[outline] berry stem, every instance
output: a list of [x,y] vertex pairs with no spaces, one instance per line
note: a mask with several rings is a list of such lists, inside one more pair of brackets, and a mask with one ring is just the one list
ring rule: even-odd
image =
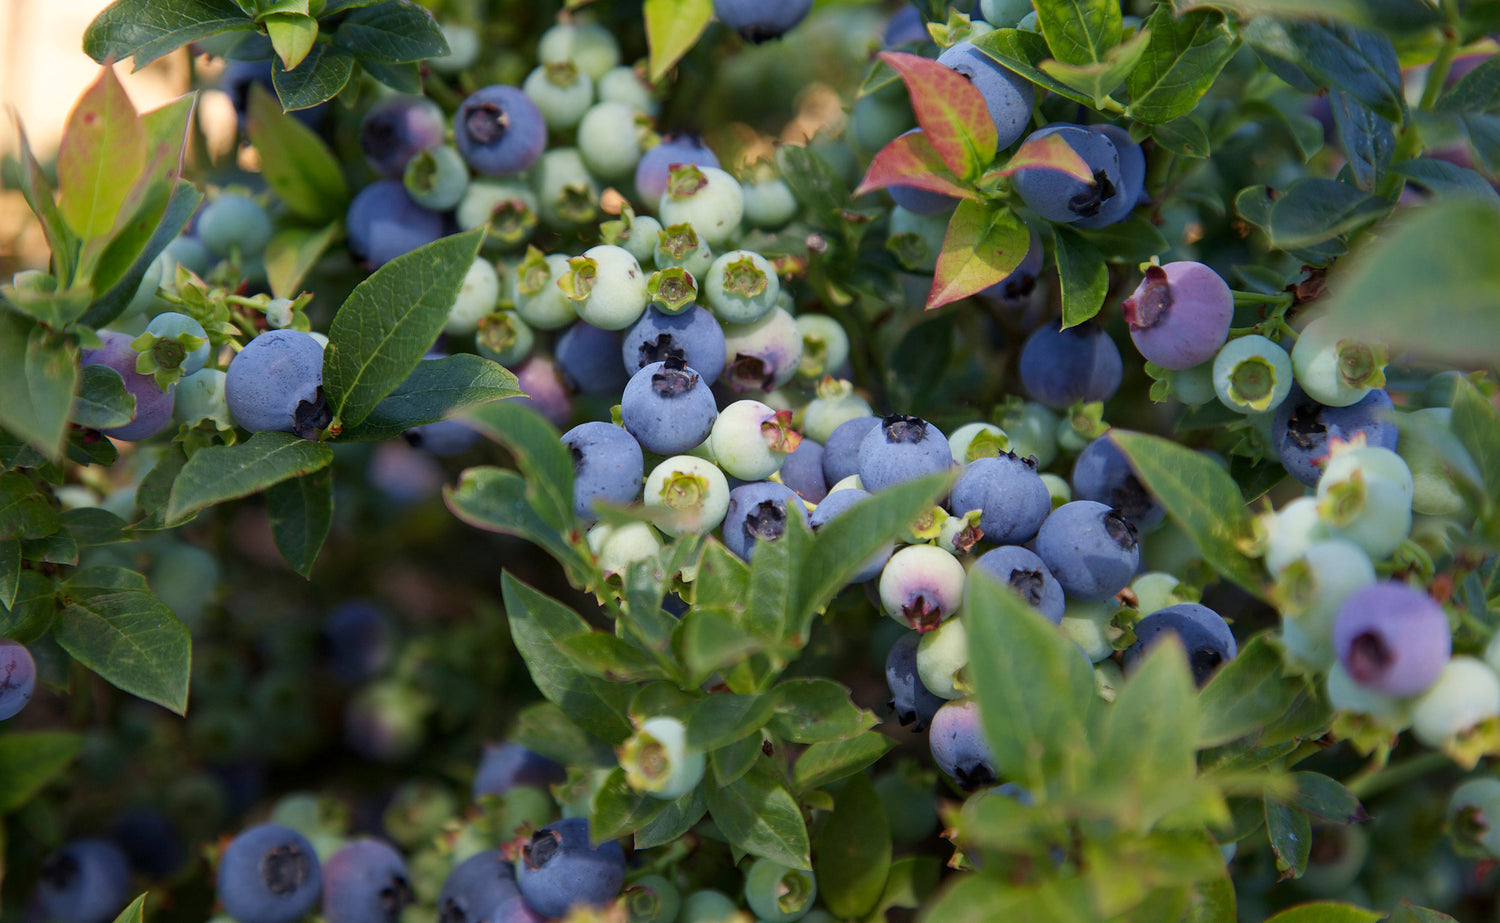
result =
[[1454,762],[1444,753],[1437,750],[1418,755],[1397,764],[1384,765],[1382,760],[1373,760],[1365,768],[1351,778],[1347,786],[1352,793],[1363,801],[1381,792],[1412,781],[1431,772],[1452,766]]

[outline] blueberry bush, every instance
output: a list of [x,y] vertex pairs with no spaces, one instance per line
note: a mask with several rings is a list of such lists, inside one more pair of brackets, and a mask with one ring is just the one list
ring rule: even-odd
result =
[[[674,921],[1413,921],[1500,920],[1500,409],[1500,55],[1500,9],[1481,0],[892,0],[114,0],[81,37],[100,64],[184,56],[195,91],[142,114],[107,66],[74,107],[55,158],[22,143],[5,164],[51,248],[47,266],[5,266],[0,320],[0,919],[40,923]],[[224,94],[238,117],[234,149],[216,158],[202,131],[205,94]]]

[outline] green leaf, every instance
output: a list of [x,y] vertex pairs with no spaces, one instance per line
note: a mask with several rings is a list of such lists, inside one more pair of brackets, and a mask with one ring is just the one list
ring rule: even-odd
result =
[[[84,324],[97,327],[105,325],[119,315],[134,297],[150,265],[172,240],[176,238],[196,212],[204,196],[191,183],[179,179],[172,187],[161,215],[145,243],[129,265],[123,269],[118,281],[102,294],[97,293],[91,306],[81,319]],[[116,254],[114,249],[123,242],[117,237],[101,259],[100,268],[96,270],[96,277],[102,276],[109,269]]]
[[296,13],[276,13],[262,17],[262,23],[281,64],[289,71],[294,70],[302,63],[315,45],[319,31],[318,20],[309,15]]
[[43,636],[51,627],[58,609],[54,579],[29,568],[20,572],[13,600],[9,606],[0,607],[0,635],[22,643],[29,643]]
[[634,849],[641,850],[676,842],[702,819],[707,809],[701,786],[673,802],[667,803],[666,808],[653,819],[635,832]]
[[[13,539],[0,542],[0,611],[7,610],[14,605],[20,587],[22,558],[20,540]],[[1,630],[0,636],[10,637]]]
[[115,919],[114,923],[141,923],[143,916],[143,910],[146,893],[142,893],[133,900]]
[[1478,171],[1433,158],[1421,157],[1396,163],[1389,166],[1392,171],[1419,185],[1439,197],[1468,198],[1487,200],[1493,205],[1500,205],[1500,196],[1492,185]]
[[449,54],[449,47],[433,15],[410,0],[388,0],[356,10],[345,18],[333,35],[333,43],[345,49],[356,58],[389,64],[411,63]]
[[30,477],[18,471],[0,472],[0,541],[38,539],[52,534],[60,528],[59,517],[47,493],[37,487]]
[[1314,772],[1295,772],[1291,777],[1296,786],[1296,792],[1290,800],[1290,804],[1310,815],[1335,824],[1346,825],[1368,819],[1368,815],[1355,795],[1339,782],[1323,774]]
[[597,569],[568,542],[561,531],[538,513],[535,481],[513,471],[487,466],[480,466],[464,470],[456,487],[444,486],[444,500],[450,511],[462,521],[474,527],[521,537],[539,546],[563,566],[575,584],[582,585],[591,579],[597,579]]
[[334,510],[332,468],[323,469],[272,485],[266,492],[266,503],[274,541],[285,560],[298,574],[309,579],[312,568],[331,528]]
[[908,90],[913,110],[928,142],[955,176],[967,180],[975,180],[994,157],[998,144],[998,134],[982,92],[966,77],[932,59],[903,52],[881,51],[877,56],[900,75]]
[[441,239],[387,262],[357,286],[337,312],[329,329],[329,347],[325,350],[323,385],[334,414],[333,432],[362,422],[415,368],[440,333],[478,251],[485,229],[479,228],[466,233]]
[[997,29],[972,40],[978,48],[1008,69],[1045,89],[1086,106],[1093,106],[1093,100],[1089,95],[1076,90],[1045,72],[1040,65],[1050,57],[1046,41],[1040,34],[1019,29]]
[[572,721],[561,708],[549,701],[542,701],[526,707],[517,715],[508,738],[536,753],[560,763],[575,765],[611,766],[615,764],[614,753]]
[[1242,31],[1243,36],[1269,64],[1280,63],[1276,70],[1279,76],[1296,78],[1288,69],[1300,74],[1307,85],[1342,89],[1379,114],[1398,124],[1404,120],[1407,108],[1397,54],[1390,38],[1383,34],[1338,23],[1273,19],[1262,16],[1249,23]]
[[807,791],[824,786],[870,767],[896,745],[897,741],[872,729],[845,740],[816,743],[806,748],[797,759],[793,773],[793,784],[797,791]]
[[627,782],[624,769],[617,766],[608,775],[595,793],[590,806],[590,836],[597,840],[615,839],[633,833],[653,820],[668,808],[670,802],[633,790]]
[[1152,137],[1159,145],[1181,156],[1198,159],[1206,158],[1211,154],[1210,140],[1206,131],[1196,119],[1190,116],[1185,116],[1169,122],[1152,126]]
[[801,811],[796,801],[773,770],[759,764],[734,784],[720,788],[705,785],[707,805],[715,823],[733,847],[749,854],[770,859],[792,868],[811,870],[809,837]]
[[469,409],[464,416],[464,421],[511,452],[527,484],[527,494],[536,506],[538,514],[553,528],[561,530],[573,527],[573,462],[567,449],[562,445],[560,432],[533,409],[517,402],[492,401]]
[[1329,102],[1340,142],[1348,159],[1348,165],[1360,189],[1368,191],[1374,190],[1390,164],[1396,145],[1393,127],[1389,120],[1379,115],[1344,91],[1336,90],[1329,94]]
[[868,776],[856,774],[846,779],[834,794],[834,810],[825,816],[812,842],[812,854],[817,875],[819,901],[839,919],[859,918],[873,910],[884,891],[892,853],[890,828],[883,805]]
[[1131,100],[1126,112],[1130,118],[1153,124],[1170,122],[1191,112],[1238,47],[1238,41],[1221,13],[1204,10],[1175,15],[1169,5],[1164,4],[1157,7],[1143,27],[1151,33],[1147,48],[1128,79],[1128,90]]
[[12,732],[0,736],[0,778],[6,781],[0,788],[0,815],[10,813],[26,805],[49,782],[61,774],[78,755],[83,745],[83,735],[57,731],[35,731],[31,732]]
[[146,531],[166,528],[166,511],[173,483],[187,462],[182,447],[174,444],[163,451],[141,482],[136,493],[136,503],[145,513],[143,519],[132,526],[135,530]]
[[1152,225],[1148,219],[1141,215],[1133,215],[1123,221],[1102,229],[1079,232],[1081,236],[1095,246],[1107,262],[1124,263],[1139,263],[1167,253],[1172,247],[1160,231]]
[[1392,207],[1388,201],[1344,183],[1319,177],[1305,177],[1295,181],[1284,189],[1271,207],[1267,229],[1273,247],[1291,249],[1314,245],[1352,232],[1386,215]]
[[774,698],[769,695],[714,694],[698,700],[686,709],[677,710],[678,716],[686,724],[686,740],[689,746],[700,751],[711,751],[735,742],[762,729],[774,714]]
[[1483,480],[1484,495],[1491,502],[1500,497],[1500,411],[1466,378],[1460,376],[1456,381],[1450,425],[1452,431],[1477,467]]
[[521,394],[514,374],[495,362],[473,354],[458,354],[437,359],[424,360],[359,424],[346,428],[339,436],[339,441],[376,441],[396,436],[413,427],[438,421],[485,403]]
[[966,199],[959,203],[949,223],[926,304],[929,310],[974,294],[1001,281],[1019,265],[1030,247],[1030,233],[1025,224],[1008,208]]
[[630,682],[663,678],[663,672],[660,666],[650,655],[624,639],[604,631],[590,631],[555,640],[558,650],[566,656],[583,672],[589,675],[617,682]]
[[731,784],[750,770],[762,755],[763,736],[758,733],[752,733],[735,742],[716,749],[710,753],[708,761],[713,773],[714,783],[722,787]]
[[108,511],[97,507],[81,507],[64,511],[61,518],[63,526],[80,547],[94,547],[128,541],[131,539],[124,532],[126,524],[124,520]]
[[1312,836],[1311,824],[1307,814],[1298,809],[1281,803],[1268,797],[1264,802],[1266,831],[1275,858],[1280,880],[1300,878],[1305,871],[1310,855]]
[[422,72],[419,64],[390,64],[373,61],[362,61],[361,66],[368,75],[384,85],[401,93],[417,95],[422,94]]
[[79,99],[69,117],[58,154],[59,209],[73,231],[84,241],[109,234],[131,188],[131,182],[145,170],[147,155],[145,134],[130,100],[111,68],[102,68],[99,77]]
[[1111,0],[1035,0],[1034,4],[1041,32],[1056,59],[1067,64],[1089,64],[1104,61],[1109,51],[1120,44],[1123,28],[1120,4]]
[[79,378],[79,349],[71,339],[53,333],[24,317],[0,308],[0,393],[6,397],[0,401],[0,425],[51,460],[61,460],[67,439],[68,420]]
[[776,713],[769,723],[769,728],[780,737],[798,743],[815,743],[851,739],[880,722],[872,712],[861,708],[852,701],[849,690],[839,683],[826,678],[799,678],[782,681],[772,690]]
[[310,108],[331,99],[347,85],[353,74],[355,58],[330,43],[317,42],[295,71],[287,71],[279,58],[273,60],[273,86],[284,110],[289,111]]
[[1404,902],[1395,908],[1388,923],[1457,923],[1457,919],[1445,913],[1434,910],[1415,906]]
[[1465,74],[1439,97],[1435,106],[1436,111],[1453,113],[1472,112],[1489,112],[1500,109],[1500,58],[1491,57],[1486,59]]
[[266,247],[264,260],[268,280],[273,297],[294,298],[302,291],[304,279],[342,233],[342,224],[336,221],[320,228],[288,227],[275,233]]
[[502,575],[502,592],[512,637],[538,690],[583,728],[611,744],[619,744],[629,736],[632,730],[624,708],[617,699],[619,687],[584,674],[557,648],[556,641],[591,630],[587,623],[572,609],[520,582],[507,572]]
[[1267,919],[1265,923],[1374,923],[1386,917],[1383,912],[1365,909],[1352,904],[1327,901],[1299,905],[1283,911]]
[[1054,250],[1058,267],[1062,304],[1062,330],[1077,325],[1095,317],[1103,306],[1109,283],[1108,269],[1099,250],[1081,236],[1061,226],[1053,226]]
[[24,126],[18,119],[16,122],[21,170],[20,188],[27,203],[40,224],[52,255],[51,266],[53,274],[66,289],[74,280],[78,244],[77,239],[58,210],[55,190],[31,149]]
[[[1001,775],[1037,793],[1070,783],[1076,770],[1088,760],[1086,729],[1089,711],[1097,697],[1091,670],[1076,645],[1007,586],[976,572],[966,586],[962,615],[968,638],[972,678],[985,735],[992,746]],[[984,667],[1005,664],[1005,668]]]
[[1240,549],[1239,543],[1250,534],[1250,517],[1238,487],[1232,477],[1207,456],[1162,438],[1116,429],[1108,435],[1126,456],[1140,481],[1196,543],[1205,560],[1219,573],[1252,593],[1260,593],[1261,581],[1258,569]]
[[83,51],[98,64],[133,56],[135,71],[185,44],[223,32],[254,29],[254,21],[232,0],[116,0],[90,23],[84,35]]
[[916,909],[924,904],[929,896],[937,887],[941,870],[938,860],[925,856],[907,856],[891,863],[883,892],[874,910],[866,920],[885,921],[886,911],[892,908]]
[[1137,65],[1146,49],[1150,36],[1148,31],[1142,30],[1124,43],[1110,49],[1101,61],[1071,64],[1056,60],[1042,61],[1039,66],[1043,71],[1059,81],[1090,97],[1096,107],[1103,108],[1109,101],[1112,93],[1122,84]]
[[[261,158],[261,174],[292,214],[309,222],[326,225],[343,217],[349,201],[349,191],[338,162],[321,138],[291,115],[284,113],[263,85],[251,82],[247,113],[247,131]],[[288,247],[284,241],[277,253],[267,252],[267,268],[269,273],[273,257],[280,256],[281,250],[289,249],[298,257],[292,265],[311,264],[332,237],[331,226],[322,230],[292,229],[299,247]],[[303,254],[303,249],[320,240],[325,242],[310,257]],[[278,297],[295,297],[296,291]],[[276,238],[281,238],[290,231],[282,231]]]
[[742,626],[739,617],[717,609],[695,604],[679,621],[673,632],[671,648],[688,672],[688,679],[695,684],[705,681],[714,672],[731,667],[765,647],[765,642],[749,634]]
[[712,0],[645,0],[643,11],[646,36],[649,48],[649,60],[650,78],[653,83],[662,79],[696,43],[714,16]]
[[263,431],[254,434],[247,442],[226,446],[213,446],[197,451],[186,463],[172,485],[166,516],[169,522],[178,523],[197,511],[216,504],[255,494],[281,482],[320,470],[332,462],[333,452],[327,445],[302,439],[290,433]]
[[76,571],[64,586],[66,604],[53,628],[53,637],[72,657],[118,688],[182,715],[186,713],[190,662],[190,640],[188,631],[167,606],[152,594],[143,575],[122,568],[99,566]]
[[1287,711],[1294,703],[1300,691],[1296,683],[1285,681],[1268,682],[1266,677],[1280,677],[1282,670],[1281,657],[1264,636],[1257,636],[1242,646],[1237,656],[1219,670],[1200,693],[1201,721],[1198,733],[1198,747],[1209,747],[1224,744],[1258,730]]
[[74,566],[78,563],[79,548],[76,542],[67,531],[59,531],[45,537],[23,542],[23,555],[26,559],[40,563]]
[[121,426],[132,421],[136,412],[136,398],[125,389],[123,378],[116,370],[104,365],[92,365],[81,369],[81,381],[71,416],[72,422],[85,428],[100,429]]

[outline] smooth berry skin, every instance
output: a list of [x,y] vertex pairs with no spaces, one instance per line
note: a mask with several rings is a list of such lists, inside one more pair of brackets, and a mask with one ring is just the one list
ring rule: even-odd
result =
[[1071,485],[1075,499],[1098,501],[1117,509],[1139,529],[1151,529],[1165,519],[1166,510],[1137,478],[1124,454],[1107,433],[1089,443],[1076,459],[1071,478]]
[[523,857],[517,866],[517,883],[522,895],[533,908],[548,917],[562,918],[574,907],[603,905],[618,895],[624,880],[625,860],[622,848],[617,840],[607,840],[595,847],[590,846],[588,820],[581,818],[570,818],[548,825],[536,833],[523,849]]
[[946,702],[933,717],[929,731],[929,745],[935,761],[940,769],[967,791],[971,792],[994,784],[1000,778],[995,756],[986,738],[981,724],[977,702],[970,698]]
[[719,255],[710,266],[702,285],[703,300],[716,317],[723,322],[737,324],[753,323],[766,315],[775,307],[781,290],[780,281],[772,264],[763,256],[750,250],[732,250]]
[[1117,223],[1126,219],[1145,194],[1144,185],[1146,166],[1144,153],[1140,145],[1131,139],[1128,130],[1110,123],[1096,126],[1090,126],[1090,130],[1103,134],[1113,143],[1120,162],[1121,185],[1117,195],[1102,207],[1099,214],[1091,218],[1082,218],[1075,222],[1075,226],[1087,229],[1099,229]]
[[676,519],[659,523],[661,530],[669,535],[690,534],[706,534],[719,526],[727,513],[730,488],[723,472],[711,462],[693,455],[679,455],[667,459],[655,467],[648,476],[643,492],[646,507],[664,507],[677,513]]
[[932,631],[921,633],[917,651],[917,663],[918,677],[929,691],[946,700],[963,698],[964,694],[958,689],[960,676],[969,666],[967,629],[962,618],[956,617],[944,621]]
[[1128,585],[1138,568],[1140,553],[1137,529],[1123,515],[1096,501],[1076,500],[1055,509],[1039,529],[1034,549],[1061,585],[1068,598],[1086,602],[1104,602]]
[[599,421],[591,421],[573,428],[562,436],[562,442],[572,456],[574,468],[574,513],[583,520],[597,519],[596,501],[621,506],[631,504],[640,497],[644,475],[644,462],[641,447],[634,437],[622,427]]
[[713,151],[697,137],[681,135],[667,137],[659,144],[644,152],[636,166],[634,177],[634,184],[643,201],[653,207],[660,201],[666,187],[670,169],[674,164],[692,164],[702,167],[717,167],[721,164]]
[[[1263,336],[1251,335],[1228,341],[1213,359],[1214,391],[1222,404],[1235,412],[1249,415],[1274,411],[1290,396],[1294,375],[1291,358],[1281,346]],[[1258,390],[1248,394],[1242,386],[1241,378],[1253,373],[1250,384]]]
[[1012,187],[1026,204],[1044,219],[1067,225],[1100,215],[1121,192],[1122,177],[1118,153],[1108,136],[1077,125],[1058,123],[1038,130],[1027,136],[1028,143],[1055,135],[1060,137],[1081,157],[1093,176],[1093,181],[1085,182],[1061,171],[1047,168],[1027,168],[1019,170],[1012,177]]
[[1453,657],[1443,668],[1435,682],[1411,704],[1411,730],[1417,740],[1434,749],[1444,747],[1454,738],[1469,731],[1481,722],[1500,715],[1500,679],[1484,660],[1462,655]]
[[375,172],[386,178],[400,178],[412,158],[418,153],[442,145],[445,136],[446,120],[442,109],[430,99],[421,96],[399,95],[379,101],[366,112],[360,123],[359,142],[366,161]]
[[538,218],[543,227],[563,233],[578,232],[597,220],[601,191],[598,183],[588,170],[576,147],[553,147],[546,150],[529,172],[530,180],[538,202]]
[[340,603],[331,609],[323,621],[318,640],[320,654],[338,679],[350,685],[372,678],[390,658],[392,637],[389,614],[379,606],[366,600],[356,599]]
[[1264,560],[1268,573],[1274,576],[1303,555],[1312,544],[1332,537],[1326,524],[1319,515],[1317,497],[1305,496],[1290,501],[1280,509],[1260,516],[1260,522],[1266,531],[1266,544]]
[[1003,456],[1009,449],[1009,436],[999,427],[993,424],[977,421],[964,424],[950,433],[948,439],[952,456],[957,464],[966,465],[981,458],[989,458]]
[[769,478],[779,471],[784,460],[801,440],[801,436],[789,429],[790,411],[779,413],[767,405],[754,400],[741,400],[724,407],[715,422],[706,444],[710,454],[727,475],[742,481],[755,481]]
[[859,416],[839,424],[832,432],[824,445],[823,471],[826,483],[831,487],[846,478],[859,474],[859,450],[867,435],[881,425],[881,419],[874,416]]
[[619,763],[629,786],[654,798],[669,801],[676,800],[696,788],[703,778],[706,767],[706,753],[688,744],[686,738],[686,727],[681,720],[668,716],[658,716],[641,722],[636,731],[617,751]]
[[490,912],[504,902],[519,896],[516,867],[498,850],[490,850],[475,854],[453,868],[444,883],[437,900],[438,923],[483,923],[490,920]]
[[721,248],[739,228],[744,209],[743,190],[739,182],[729,173],[714,167],[671,167],[665,189],[657,204],[657,214],[665,227],[684,223],[691,224],[705,244],[713,248]]
[[623,336],[617,331],[601,329],[580,319],[561,335],[555,344],[554,359],[565,383],[573,391],[585,394],[617,394],[632,377],[620,360]]
[[1394,422],[1394,405],[1386,389],[1374,389],[1353,405],[1341,408],[1328,407],[1314,400],[1294,384],[1290,395],[1277,409],[1272,422],[1272,441],[1284,466],[1291,475],[1306,486],[1316,487],[1326,463],[1332,437],[1348,441],[1363,433],[1367,445],[1396,450],[1399,432]]
[[491,85],[475,92],[466,98],[455,113],[453,124],[454,144],[464,159],[475,172],[491,176],[510,176],[527,169],[541,156],[547,141],[546,121],[536,105],[520,88],[504,85]]
[[917,669],[918,644],[924,636],[921,632],[911,631],[900,636],[890,649],[886,659],[885,674],[891,697],[889,704],[899,723],[916,733],[926,729],[939,709],[945,704],[946,700],[930,692],[922,682]]
[[1352,593],[1376,583],[1375,568],[1363,550],[1352,543],[1339,538],[1311,543],[1302,556],[1277,574],[1277,591],[1287,598],[1282,621],[1282,642],[1290,658],[1318,670],[1326,670],[1336,659],[1333,644],[1333,626],[1340,610]]
[[1007,148],[1022,136],[1030,122],[1035,99],[1031,82],[1005,68],[997,61],[979,50],[972,42],[964,41],[951,46],[938,57],[937,61],[969,79],[982,94],[998,135],[998,148]]
[[777,175],[769,178],[751,179],[742,183],[744,198],[744,221],[747,226],[763,230],[777,230],[789,223],[801,211],[801,203],[786,182]]
[[1437,679],[1452,654],[1452,639],[1448,619],[1441,606],[1426,594],[1397,581],[1381,581],[1352,592],[1339,609],[1333,625],[1333,646],[1340,665],[1356,683],[1385,695],[1401,697],[1417,695],[1429,688]]
[[1456,840],[1472,848],[1479,847],[1492,858],[1500,857],[1500,779],[1493,776],[1480,776],[1467,779],[1455,789],[1449,799],[1448,822]]
[[1107,401],[1117,393],[1123,377],[1123,362],[1118,346],[1102,328],[1090,322],[1062,330],[1050,322],[1035,330],[1027,339],[1022,349],[1019,366],[1022,386],[1032,399],[1055,409],[1064,409],[1079,401]]
[[596,92],[601,102],[621,103],[627,105],[634,111],[643,113],[654,119],[660,112],[660,102],[653,94],[652,86],[629,65],[621,65],[612,68],[595,79]]
[[781,37],[805,18],[812,6],[812,0],[713,0],[714,11],[719,20],[749,42],[758,43]]
[[538,66],[527,75],[522,84],[522,89],[542,113],[550,132],[563,132],[575,128],[594,101],[593,79],[567,61],[550,68],[546,65]]
[[[809,522],[815,532],[832,520],[857,504],[871,496],[869,492],[856,488],[845,488],[828,495],[818,503],[810,515]],[[867,559],[863,567],[850,579],[849,583],[860,583],[874,578],[880,574],[894,552],[894,542],[889,542]]]
[[456,148],[442,144],[420,152],[409,160],[401,178],[408,193],[422,207],[435,211],[454,209],[464,198],[470,186],[469,169]]
[[480,435],[477,431],[457,420],[442,420],[410,428],[402,434],[402,438],[410,445],[436,457],[445,458],[454,457],[466,451],[479,441]]
[[331,414],[322,392],[323,346],[308,333],[288,329],[268,331],[252,339],[232,360],[226,373],[225,394],[230,411],[236,423],[250,432],[285,431],[310,439],[330,422]]
[[803,339],[794,317],[783,308],[777,307],[757,321],[746,324],[724,324],[726,363],[721,377],[731,390],[740,393],[754,391],[769,392],[788,383],[797,373],[803,354]]
[[577,141],[580,154],[590,171],[603,180],[617,181],[626,179],[632,175],[642,155],[641,137],[644,132],[640,107],[625,103],[605,100],[597,103],[585,112],[578,126]]
[[396,258],[442,238],[447,231],[442,215],[423,208],[412,199],[399,179],[377,181],[363,188],[353,197],[346,214],[346,226],[351,254],[366,269],[373,270]]
[[968,579],[975,579],[973,575],[981,572],[1010,587],[1052,624],[1060,624],[1065,614],[1066,601],[1063,589],[1041,558],[1029,550],[1018,545],[1005,545],[986,552],[977,559]]
[[624,366],[631,375],[650,363],[661,361],[674,355],[699,372],[705,382],[711,385],[720,378],[726,359],[724,334],[722,327],[709,311],[700,306],[695,305],[681,314],[666,314],[651,306],[625,335],[621,345]]
[[985,540],[995,544],[1020,544],[1033,538],[1051,512],[1051,497],[1032,460],[1019,458],[1013,452],[1002,456],[976,459],[965,466],[951,493],[951,510],[958,515],[977,509],[981,511],[980,526]]
[[805,501],[817,504],[822,502],[828,495],[828,485],[823,472],[824,446],[810,439],[804,438],[797,447],[782,463],[780,471],[781,480]]
[[210,252],[219,257],[227,257],[237,251],[243,260],[261,255],[272,235],[273,229],[271,219],[265,208],[251,198],[233,193],[225,193],[203,207],[196,222],[196,233],[198,238]]
[[517,313],[532,327],[542,330],[552,330],[566,326],[578,317],[574,304],[555,282],[572,271],[564,254],[552,254],[534,262],[528,260],[511,273],[511,296]]
[[1211,360],[1226,343],[1233,314],[1233,297],[1228,285],[1212,268],[1194,261],[1180,261],[1146,268],[1145,277],[1132,296],[1122,304],[1135,346],[1146,360],[1168,370],[1185,370]]
[[932,545],[909,545],[896,552],[881,571],[878,587],[882,607],[887,614],[899,623],[922,632],[932,631],[943,621],[957,614],[963,599],[966,576],[963,566],[951,553]]
[[807,916],[816,898],[817,888],[813,872],[789,868],[766,858],[758,858],[750,866],[745,875],[745,901],[762,923],[792,923]]
[[517,894],[499,903],[489,918],[489,923],[549,923],[548,919],[529,906],[521,895]]
[[110,838],[127,856],[130,864],[137,872],[153,880],[164,881],[173,877],[187,859],[186,846],[177,827],[163,811],[149,807],[137,807],[126,810],[111,826]]
[[386,843],[372,839],[358,839],[345,844],[332,854],[323,866],[322,912],[327,923],[396,923],[403,909],[415,901],[404,861],[399,853]]
[[598,23],[580,21],[576,22],[560,22],[550,27],[538,38],[536,52],[540,64],[556,64],[568,61],[575,63],[581,71],[596,80],[620,63],[621,53],[618,41],[610,28]]
[[465,275],[458,294],[449,310],[443,332],[452,335],[467,335],[475,333],[480,321],[496,311],[500,293],[500,279],[494,264],[483,257],[478,257],[471,264]]
[[727,511],[723,521],[723,539],[726,547],[743,560],[749,561],[758,543],[778,540],[785,534],[790,516],[800,519],[804,527],[809,526],[809,517],[805,506],[800,498],[784,485],[769,481],[758,481],[737,487],[730,491]]
[[[608,330],[622,330],[631,326],[641,317],[649,303],[648,286],[649,274],[643,271],[635,257],[625,248],[612,245],[598,245],[583,253],[583,261],[569,260],[576,269],[566,281],[576,286],[585,285],[572,294],[578,314],[584,321]],[[586,283],[582,278],[586,272],[589,277]]]
[[1232,632],[1222,617],[1210,608],[1196,603],[1181,603],[1152,613],[1135,624],[1137,640],[1124,654],[1124,667],[1129,671],[1144,657],[1146,652],[1168,634],[1177,636],[1186,650],[1190,667],[1198,687],[1203,686],[1221,666],[1237,656],[1237,644]]
[[1411,532],[1414,481],[1406,462],[1394,452],[1380,447],[1363,446],[1345,449],[1331,457],[1318,483],[1317,492],[1320,516],[1327,522],[1331,536],[1349,540],[1360,546],[1375,562],[1392,556]]
[[218,896],[228,914],[240,923],[292,923],[308,913],[316,903],[322,886],[321,868],[312,844],[301,834],[285,826],[266,824],[247,829],[232,840],[221,855],[217,875]]
[[932,424],[915,417],[895,414],[883,418],[879,426],[871,429],[861,443],[859,451],[859,474],[866,490],[875,492],[951,468],[954,464],[947,437]]
[[97,838],[84,838],[72,841],[47,857],[40,872],[37,895],[46,917],[59,923],[107,923],[126,905],[131,870],[125,853],[111,841]]
[[[1356,403],[1370,391],[1369,379],[1384,380],[1380,372],[1383,367],[1378,350],[1354,337],[1341,337],[1338,323],[1331,318],[1321,316],[1304,327],[1291,350],[1291,361],[1297,382],[1308,395],[1327,406],[1342,407]],[[1341,354],[1347,350],[1356,361],[1362,374],[1352,376],[1341,360]]]
[[718,415],[717,406],[709,386],[696,371],[676,358],[644,366],[632,376],[625,387],[621,401],[621,417],[623,425],[645,450],[661,455],[671,455],[683,453],[700,445],[708,436]]
[[135,372],[137,354],[130,344],[133,339],[130,335],[111,331],[100,331],[103,347],[84,350],[81,357],[81,366],[104,365],[121,374],[126,391],[136,398],[135,417],[122,426],[101,430],[105,435],[125,441],[139,441],[160,433],[172,423],[175,385],[164,391],[158,387],[153,376]]

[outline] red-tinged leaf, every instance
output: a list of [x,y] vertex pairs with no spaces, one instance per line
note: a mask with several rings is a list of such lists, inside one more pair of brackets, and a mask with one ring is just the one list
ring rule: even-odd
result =
[[147,163],[146,133],[129,98],[111,68],[106,67],[76,105],[69,117],[59,151],[57,164],[61,213],[73,231],[84,240],[109,233],[130,191],[133,179],[139,175]]
[[1085,182],[1093,182],[1093,174],[1084,160],[1060,135],[1055,134],[1024,142],[1001,170],[996,171],[996,175],[1010,176],[1022,169],[1036,168],[1058,170]]
[[993,158],[998,148],[998,136],[983,95],[969,79],[932,59],[901,52],[881,52],[879,57],[899,74],[906,85],[915,114],[931,145],[954,174],[961,179],[975,179]]
[[938,261],[933,284],[926,306],[929,310],[974,294],[1001,281],[1019,265],[1030,245],[1030,234],[1026,226],[1010,209],[965,198],[959,204],[951,220]]
[[973,192],[957,182],[923,132],[919,129],[896,138],[879,151],[873,159],[864,179],[853,194],[857,196],[893,185],[900,185],[932,191],[960,198],[971,197]]

